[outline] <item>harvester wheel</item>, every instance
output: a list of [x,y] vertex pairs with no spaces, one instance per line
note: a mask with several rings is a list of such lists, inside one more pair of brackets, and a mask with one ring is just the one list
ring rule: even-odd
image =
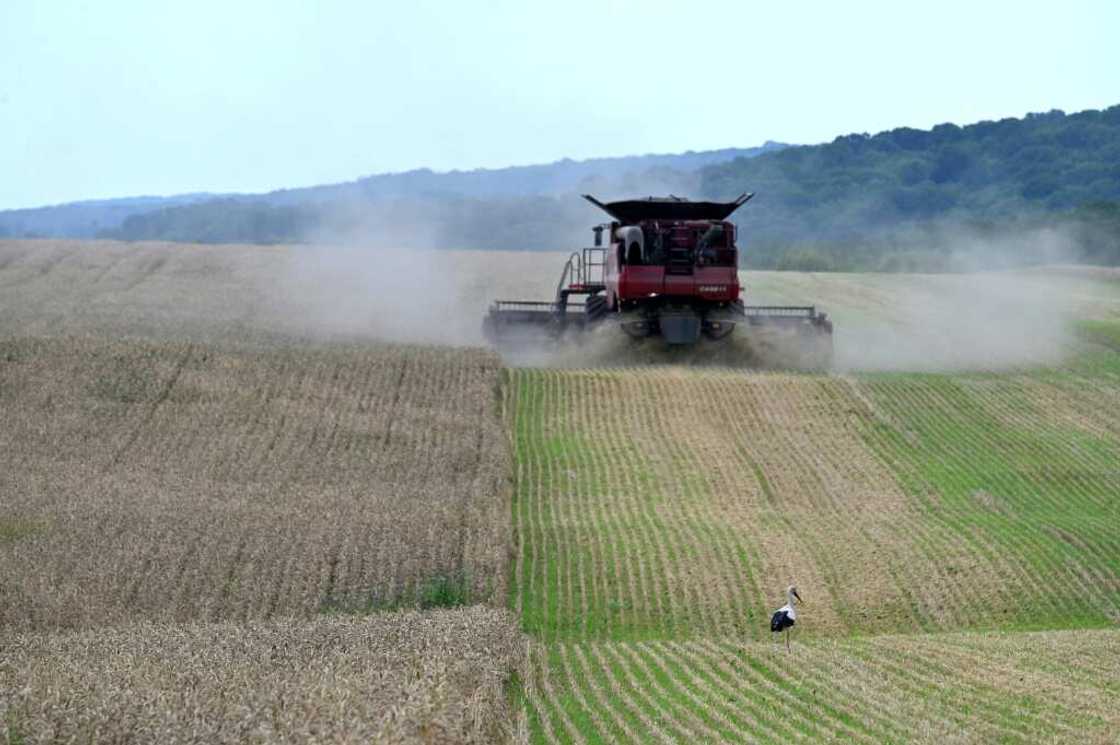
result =
[[734,330],[735,324],[731,322],[725,322],[715,321],[704,325],[703,334],[707,339],[715,341],[721,340],[729,336]]
[[652,335],[656,328],[653,321],[644,317],[637,313],[629,313],[622,316],[620,326],[626,335],[635,340],[644,339]]
[[591,295],[585,299],[585,315],[588,322],[595,322],[604,318],[608,310],[606,298],[601,295]]

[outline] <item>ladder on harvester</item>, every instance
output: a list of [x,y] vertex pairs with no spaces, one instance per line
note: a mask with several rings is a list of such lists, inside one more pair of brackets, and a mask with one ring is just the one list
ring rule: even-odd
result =
[[[568,258],[557,286],[555,311],[561,316],[566,316],[568,299],[572,295],[586,295],[588,302],[605,290],[604,277],[606,258],[606,248],[589,247],[572,253]],[[605,298],[601,298],[603,305],[605,311]]]
[[666,275],[692,275],[694,271],[694,259],[692,249],[689,245],[691,229],[681,226],[671,228],[668,237],[668,261],[666,267]]
[[[495,342],[508,335],[516,334],[518,329],[530,330],[535,328],[551,335],[558,335],[570,326],[583,327],[604,317],[607,312],[604,277],[606,260],[606,248],[592,247],[573,252],[565,263],[553,301],[498,300],[492,303],[483,323],[483,334]],[[568,298],[573,295],[586,295],[583,313],[569,315],[568,310]]]

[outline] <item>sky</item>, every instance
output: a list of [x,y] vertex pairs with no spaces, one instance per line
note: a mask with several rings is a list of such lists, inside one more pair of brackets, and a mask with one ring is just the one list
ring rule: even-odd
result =
[[351,180],[365,175],[425,167],[439,170],[501,167],[557,160],[758,145],[767,140],[815,144],[847,133],[995,119],[1058,108],[1069,112],[1120,104],[1120,1],[1029,2],[850,0],[827,2],[682,2],[589,0],[488,2],[254,0],[126,1],[0,0],[0,209],[114,197],[195,192],[252,192]]

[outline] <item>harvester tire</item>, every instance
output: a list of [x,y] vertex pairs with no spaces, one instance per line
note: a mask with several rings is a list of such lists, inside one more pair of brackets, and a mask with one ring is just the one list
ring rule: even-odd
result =
[[603,319],[608,312],[607,301],[605,297],[601,295],[591,295],[585,299],[585,315],[588,322],[592,323]]
[[723,321],[719,323],[719,328],[714,328],[709,323],[703,330],[704,337],[712,341],[718,341],[724,339],[733,333],[735,327],[735,323]]

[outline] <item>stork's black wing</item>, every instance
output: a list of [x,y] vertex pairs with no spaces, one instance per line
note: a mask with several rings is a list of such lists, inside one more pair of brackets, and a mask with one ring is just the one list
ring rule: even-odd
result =
[[772,632],[779,632],[794,625],[795,621],[789,617],[787,611],[783,610],[778,610],[772,617],[770,627]]

